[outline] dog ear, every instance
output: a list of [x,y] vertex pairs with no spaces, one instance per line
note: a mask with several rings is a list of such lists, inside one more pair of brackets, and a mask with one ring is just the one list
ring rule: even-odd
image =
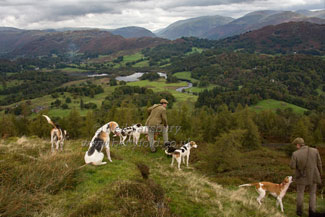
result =
[[166,148],[167,147],[170,147],[171,143],[169,141],[164,144]]

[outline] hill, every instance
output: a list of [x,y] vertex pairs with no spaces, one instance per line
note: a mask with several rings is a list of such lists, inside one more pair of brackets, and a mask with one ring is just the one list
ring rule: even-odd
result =
[[323,19],[325,19],[325,10],[312,11],[306,10],[299,10],[295,12],[301,14],[302,14],[308,17],[315,17]]
[[225,38],[231,36],[238,35],[249,31],[254,30],[270,25],[275,25],[283,23],[291,22],[291,21],[295,22],[299,22],[301,21],[314,23],[321,24],[325,24],[325,20],[317,17],[308,17],[301,14],[289,11],[257,11],[248,14],[229,23],[219,27],[210,30],[205,36],[206,38],[213,39],[220,39]]
[[293,12],[293,11],[260,10],[262,11],[254,11],[236,19],[230,17],[218,16],[206,16],[191,18],[192,19],[181,20],[171,24],[167,27],[156,32],[156,35],[163,38],[174,39],[185,37],[191,37],[206,38],[215,40],[225,38],[261,28],[270,25],[276,25],[289,22],[307,22],[321,24],[325,24],[325,10],[316,11],[302,10]]
[[83,54],[108,54],[120,51],[121,50],[135,50],[155,46],[167,42],[167,40],[156,38],[134,38],[126,39],[121,36],[110,33],[106,31],[96,30],[69,31],[63,32],[30,31],[25,30],[17,31],[8,30],[6,31],[0,31],[0,53],[6,53],[7,56],[15,57],[16,56],[40,56],[57,54],[55,55],[69,55],[71,56]]
[[[1,180],[0,211],[1,216],[41,215],[46,216],[182,216],[238,216],[239,212],[243,216],[254,216],[258,217],[271,216],[283,216],[276,207],[274,198],[267,197],[260,208],[255,199],[257,195],[254,189],[246,188],[239,188],[229,182],[237,178],[228,178],[229,185],[223,186],[203,175],[195,169],[199,164],[193,157],[190,163],[190,167],[186,168],[182,164],[183,172],[169,166],[170,161],[161,150],[154,154],[148,152],[147,148],[130,146],[124,147],[117,146],[112,148],[112,158],[113,162],[103,166],[96,167],[88,165],[83,167],[83,156],[88,147],[80,146],[81,140],[67,141],[65,151],[52,154],[49,151],[49,141],[36,138],[20,137],[0,142],[1,154],[0,172],[5,169],[6,173],[0,173]],[[283,200],[285,214],[292,217],[295,212],[295,194],[290,191],[295,188],[291,186],[289,191]],[[271,155],[281,159],[278,169],[282,171],[287,158],[283,159],[284,155],[265,148],[264,153],[258,152],[262,156]],[[149,165],[149,179],[142,179],[137,166]],[[322,200],[318,199],[320,210],[324,208],[321,204]],[[268,163],[275,159],[267,158]],[[242,183],[239,178],[236,182]]]
[[254,31],[251,31],[241,35],[227,38],[218,42],[220,47],[231,47],[235,49],[245,49],[257,52],[268,53],[286,53],[290,54],[295,53],[300,53],[322,55],[325,53],[325,45],[323,42],[323,35],[325,35],[325,24],[317,24],[305,22],[290,22],[277,25],[270,25]]
[[125,38],[132,38],[149,37],[156,37],[156,35],[152,33],[152,32],[147,29],[141,27],[131,26],[130,27],[126,27],[120,28],[110,31],[111,33],[115,35],[119,35]]
[[218,16],[205,16],[199,17],[183,20],[181,20],[171,24],[167,27],[163,29],[156,33],[159,37],[171,39],[175,39],[183,37],[192,37],[190,36],[199,37],[204,37],[204,34],[213,28],[226,24],[233,20],[233,18],[229,17],[220,16],[216,15]]
[[13,28],[2,27],[0,31],[0,54],[5,54],[11,52],[15,49],[19,49],[30,43],[35,40],[47,34],[46,32],[40,31],[34,30],[36,31],[29,31]]

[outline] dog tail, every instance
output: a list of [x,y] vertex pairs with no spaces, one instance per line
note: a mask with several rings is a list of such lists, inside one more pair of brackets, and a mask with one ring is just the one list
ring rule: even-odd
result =
[[50,118],[46,115],[41,115],[44,116],[47,120],[49,124],[51,124],[54,128],[58,128],[57,127]]
[[167,148],[165,151],[166,156],[167,155],[172,155],[174,153],[172,152],[168,152]]
[[244,184],[242,185],[237,186],[239,187],[244,187],[253,186],[253,184]]

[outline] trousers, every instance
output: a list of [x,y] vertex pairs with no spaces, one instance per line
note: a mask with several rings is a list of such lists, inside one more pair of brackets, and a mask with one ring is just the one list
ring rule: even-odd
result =
[[[302,214],[303,212],[303,204],[305,187],[308,185],[298,184],[297,185],[297,196],[296,200],[297,202],[296,207],[297,213]],[[309,194],[310,196],[309,201],[309,211],[316,212],[316,196],[317,184],[311,184],[313,185],[309,185]]]
[[166,126],[150,126],[149,129],[148,133],[149,141],[150,146],[151,150],[155,150],[155,144],[154,137],[155,133],[157,133],[162,132],[163,136],[164,145],[167,141],[168,143],[168,126],[164,127]]

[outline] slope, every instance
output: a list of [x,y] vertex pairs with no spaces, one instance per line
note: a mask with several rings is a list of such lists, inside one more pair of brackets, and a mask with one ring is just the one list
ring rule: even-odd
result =
[[[238,188],[234,186],[223,187],[202,175],[193,168],[194,161],[189,168],[182,167],[182,171],[169,167],[170,160],[161,150],[153,154],[148,152],[148,148],[130,145],[126,147],[116,145],[112,147],[112,156],[113,162],[101,167],[87,166],[83,167],[83,156],[87,148],[82,141],[71,141],[67,142],[65,151],[53,154],[49,153],[49,141],[24,137],[8,139],[0,142],[1,158],[0,171],[5,169],[6,173],[0,173],[1,178],[0,189],[5,193],[0,195],[0,215],[5,216],[18,216],[22,214],[33,216],[238,216],[238,212],[243,216],[283,216],[275,207],[275,200],[268,196],[260,208],[255,201],[256,194],[253,189]],[[285,213],[290,216],[294,214],[294,194],[288,193],[284,199]],[[150,175],[148,180],[143,180],[136,166],[140,161],[142,165],[150,165]]]
[[282,23],[293,22],[307,22],[320,24],[324,24],[325,20],[317,17],[307,17],[301,14],[296,13],[291,11],[255,11],[233,21],[225,25],[211,29],[205,36],[206,38],[213,39],[220,39],[225,38],[231,36],[238,35],[250,31],[262,28],[262,27],[270,25],[277,25]]
[[157,33],[156,33],[159,37],[171,39],[175,39],[183,37],[190,37],[192,36],[197,37],[201,37],[207,32],[211,29],[228,23],[233,20],[233,18],[220,16],[216,15],[218,16],[205,16],[193,18],[185,20],[181,20],[171,24],[167,27],[166,28],[161,30]]

